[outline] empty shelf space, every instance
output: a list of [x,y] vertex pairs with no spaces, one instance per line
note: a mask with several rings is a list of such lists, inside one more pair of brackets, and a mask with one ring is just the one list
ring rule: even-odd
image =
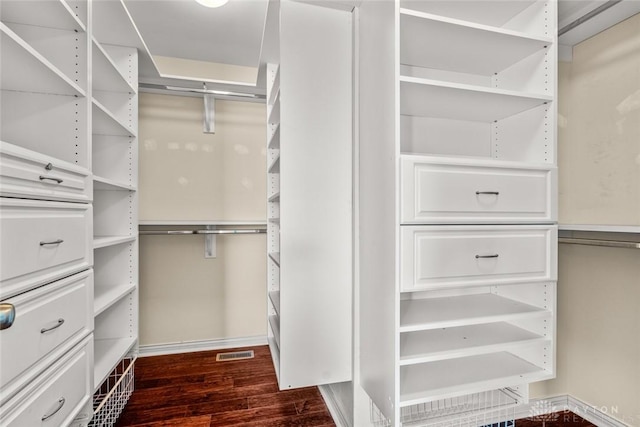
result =
[[449,297],[403,300],[400,304],[400,332],[406,332],[487,323],[503,321],[518,318],[549,315],[549,311],[490,293]]
[[267,124],[275,125],[280,123],[280,102],[279,91],[275,96],[275,100],[272,106],[268,106],[268,117]]
[[278,155],[271,163],[268,167],[267,171],[269,172],[267,173],[271,173],[275,174],[280,172],[280,156]]
[[400,9],[401,52],[400,59],[401,64],[435,69],[490,76],[507,68],[534,53],[548,47],[553,43],[551,38],[532,37],[522,33],[438,16],[406,9]]
[[275,101],[277,96],[279,95],[280,87],[280,69],[278,66],[274,79],[269,96],[268,103],[269,105],[273,105]]
[[268,125],[271,132],[271,134],[268,143],[268,148],[271,149],[279,149],[280,145],[280,124],[278,123],[276,124],[270,124]]
[[122,183],[106,178],[100,177],[95,175],[93,176],[94,186],[94,190],[122,190],[135,191],[136,188],[128,184]]
[[280,253],[278,252],[271,252],[268,254],[270,259],[279,267],[280,265]]
[[126,355],[135,343],[136,338],[120,338],[118,339],[96,339],[94,342],[94,389],[100,386],[122,358]]
[[8,27],[0,21],[0,43],[2,47],[1,84],[2,90],[11,90],[25,92],[32,92],[85,97],[84,90]]
[[400,365],[405,365],[429,362],[451,358],[483,354],[504,350],[506,346],[512,346],[546,340],[544,337],[505,322],[495,322],[495,323],[436,329],[405,333],[400,335]]
[[92,43],[93,47],[93,63],[92,67],[93,79],[93,90],[126,93],[135,93],[136,91],[122,74],[119,68],[106,50],[94,39]]
[[507,352],[489,354],[466,357],[421,364],[404,366],[400,368],[400,406],[404,407],[439,399],[493,389],[545,379],[549,376],[547,371]]
[[553,99],[549,96],[534,94],[462,84],[448,83],[435,80],[400,76],[400,109],[402,115],[473,121],[489,123],[506,118],[547,103]]
[[125,243],[131,242],[136,240],[137,236],[94,236],[93,243],[93,248],[96,249],[112,246]]
[[94,134],[120,136],[128,136],[135,137],[136,133],[128,124],[121,121],[110,111],[97,100],[93,99],[93,128],[92,130]]
[[66,1],[62,0],[39,1],[36,8],[31,1],[2,1],[0,7],[3,22],[8,22],[52,28],[82,32],[86,31],[85,25],[78,18]]
[[278,345],[275,340],[275,339],[272,335],[267,338],[272,359],[275,370],[276,376],[278,381],[280,381],[280,353]]
[[269,292],[269,298],[274,309],[277,313],[279,316],[280,314],[280,292],[278,291],[271,291],[273,292]]
[[97,286],[95,287],[94,306],[94,316],[97,316],[117,302],[122,298],[130,293],[135,289],[136,285],[129,283],[125,283],[120,285],[108,287],[107,289],[103,289],[103,287]]
[[279,202],[280,200],[280,193],[278,192],[270,196],[268,199],[269,202]]
[[269,317],[269,323],[273,332],[276,345],[277,345],[278,349],[280,348],[280,332],[279,317],[276,315],[272,315],[270,316]]

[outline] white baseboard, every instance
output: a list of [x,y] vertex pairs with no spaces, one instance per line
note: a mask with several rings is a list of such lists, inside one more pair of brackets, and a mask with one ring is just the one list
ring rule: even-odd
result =
[[319,385],[318,388],[323,398],[331,416],[333,419],[337,427],[353,427],[349,421],[349,417],[346,416],[345,411],[340,402],[337,398],[330,385]]
[[202,351],[226,349],[231,348],[250,347],[267,345],[267,336],[257,336],[255,337],[249,337],[196,341],[173,343],[150,345],[141,345],[139,348],[139,356],[141,357],[193,352]]
[[[589,405],[574,397],[567,395],[561,395],[553,397],[538,399],[531,399],[528,404],[520,406],[516,411],[515,419],[530,418],[551,421],[551,418],[546,418],[545,414],[569,411],[594,424],[599,427],[628,427],[628,425],[618,420],[607,413],[605,408],[599,408],[593,405]],[[560,413],[560,417],[566,416]]]

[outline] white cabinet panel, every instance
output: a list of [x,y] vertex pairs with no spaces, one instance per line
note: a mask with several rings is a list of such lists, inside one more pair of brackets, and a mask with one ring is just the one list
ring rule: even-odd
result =
[[90,387],[91,375],[92,352],[93,346],[91,338],[87,338],[75,351],[69,352],[44,373],[26,387],[8,403],[2,406],[0,424],[5,427],[62,426],[68,426],[82,409],[90,397],[92,392]]
[[536,167],[506,162],[471,160],[422,156],[401,156],[401,219],[403,223],[410,223],[529,222],[551,222],[557,220],[556,197],[554,191],[557,178],[555,168],[551,166]]
[[0,141],[0,192],[2,196],[66,201],[89,202],[92,197],[92,182],[89,175],[89,171],[79,167],[24,148]]
[[93,264],[92,237],[92,205],[12,199],[3,199],[0,203],[0,224],[2,231],[0,238],[1,255],[0,260],[0,298],[6,298],[35,287],[88,268]]
[[58,356],[73,346],[93,330],[93,314],[90,309],[93,303],[93,274],[91,269],[48,285],[3,301],[12,304],[15,310],[15,320],[9,328],[0,331],[1,344],[0,351],[0,380],[3,398],[28,382],[42,370],[40,360],[44,358],[49,359],[53,352]]
[[467,226],[453,227],[405,226],[401,232],[401,291],[412,291],[456,287],[556,280],[557,273],[556,258],[556,250],[557,226]]

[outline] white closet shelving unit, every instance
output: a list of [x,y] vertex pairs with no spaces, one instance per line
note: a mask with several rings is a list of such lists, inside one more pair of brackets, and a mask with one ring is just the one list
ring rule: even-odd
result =
[[[351,125],[352,118],[351,105],[351,15],[346,12],[284,0],[270,3],[268,8],[266,45],[273,49],[263,48],[263,59],[267,64],[267,178],[268,246],[268,339],[280,389],[286,389],[347,381],[351,379],[352,314],[351,235]],[[310,102],[331,99],[331,109],[323,102]],[[310,85],[309,81],[322,81],[321,85]],[[327,25],[334,29],[327,34]]]
[[[527,400],[528,384],[555,376],[555,300],[557,273],[557,179],[555,153],[556,105],[556,1],[549,0],[513,2],[485,1],[413,1],[365,2],[359,10],[360,152],[359,184],[361,377],[363,386],[376,408],[376,421],[397,426],[416,421],[438,422],[445,414],[437,408],[450,408],[445,415],[463,417],[468,421],[489,424],[510,418],[507,409]],[[485,403],[475,408],[484,412],[466,412],[470,399]]]

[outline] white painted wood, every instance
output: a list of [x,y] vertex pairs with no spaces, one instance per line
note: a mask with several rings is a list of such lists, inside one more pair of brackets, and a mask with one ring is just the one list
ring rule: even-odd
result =
[[86,32],[85,26],[72,7],[64,0],[37,0],[26,2],[18,0],[3,1],[0,5],[0,14],[3,22],[26,24],[28,25],[68,30],[73,31]]
[[93,122],[92,133],[100,135],[123,136],[136,136],[135,130],[127,123],[119,119],[106,107],[97,100],[93,98],[92,102]]
[[139,220],[139,226],[148,226],[153,225],[172,226],[187,225],[194,226],[207,225],[236,226],[234,225],[243,226],[267,226],[267,221],[263,219],[251,220],[227,221],[205,220],[200,221],[188,220],[184,221],[178,220]]
[[120,245],[124,243],[128,243],[136,240],[138,236],[94,236],[93,241],[93,248],[98,249],[107,247],[111,246]]
[[557,279],[557,228],[553,226],[423,226],[402,227],[402,253],[401,286],[403,291],[410,291],[496,284],[522,283],[540,281],[552,281]]
[[[92,215],[91,205],[3,198],[0,202],[0,223],[2,230],[0,237],[1,256],[0,281],[0,298],[3,299],[88,268],[93,264],[93,255],[91,243]],[[40,244],[63,240],[58,244]]]
[[[413,156],[401,156],[401,199],[402,223],[406,224],[481,223],[529,223],[552,222],[557,220],[556,198],[557,178],[556,168],[548,166],[534,166],[529,164],[443,157]],[[499,194],[477,194],[481,192],[490,192]]]
[[121,299],[129,295],[136,287],[136,283],[124,283],[109,287],[96,288],[95,298],[93,302],[93,312],[96,317],[104,311],[116,303]]
[[11,427],[16,427],[42,425],[42,417],[52,413],[60,404],[59,398],[64,397],[64,403],[57,412],[47,420],[52,425],[69,425],[92,397],[91,380],[92,341],[89,336],[73,350],[69,352],[58,360],[43,374],[27,386],[3,407],[0,423],[4,426]]
[[640,226],[611,225],[606,225],[580,224],[559,224],[559,231],[575,231],[596,232],[619,233],[640,233]]
[[[45,368],[93,331],[93,316],[87,308],[92,305],[93,293],[93,279],[91,269],[29,292],[2,301],[12,304],[17,312],[13,325],[2,332],[2,345],[0,349],[0,356],[2,360],[0,402],[3,403],[40,374]],[[41,329],[56,326],[59,318],[65,320],[60,326],[48,332],[41,333]]]
[[[92,186],[89,171],[73,164],[55,159],[37,152],[4,142],[0,141],[0,195],[7,197],[25,197],[48,200],[61,201],[89,202],[92,198]],[[51,179],[43,179],[39,177],[61,179],[62,183]],[[46,169],[50,163],[53,169]]]
[[94,369],[94,379],[93,390],[97,389],[104,381],[120,360],[126,356],[135,343],[135,338],[112,338],[110,339],[96,339],[94,345],[95,350]]
[[113,190],[111,191],[122,190],[135,191],[136,188],[128,184],[95,175],[93,175],[94,187],[95,190]]
[[[272,315],[270,316],[269,317],[269,325],[273,334],[273,338],[279,350],[281,347],[280,348],[281,343],[280,336],[280,321],[278,316],[276,315]],[[284,367],[280,366],[279,368],[281,369]]]
[[401,406],[404,407],[463,394],[468,394],[500,388],[507,384],[511,385],[542,380],[549,378],[549,374],[543,369],[523,360],[508,352],[500,352],[491,354],[472,356],[422,364],[404,366],[400,368]]
[[136,192],[130,191],[104,191],[96,188],[94,191],[94,215],[93,230],[94,236],[136,236],[138,230],[133,221],[132,214],[132,207],[136,200],[137,196]]
[[279,317],[280,313],[280,295],[279,291],[273,291],[268,293],[269,299],[274,309],[278,315]]
[[135,93],[137,88],[134,88],[123,74],[121,70],[123,68],[122,64],[118,65],[107,51],[97,40],[92,39],[92,72],[93,76],[92,87],[93,91],[101,91],[127,93]]
[[[406,9],[400,9],[400,60],[402,64],[472,74],[477,74],[489,76],[498,73],[531,55],[550,46],[552,39],[547,37],[533,37],[526,34],[458,20]],[[440,40],[442,43],[425,43],[426,40]]]
[[402,76],[400,76],[400,114],[405,115],[485,122],[491,122],[509,117],[551,101],[551,97],[541,94],[531,94],[509,90],[487,88],[476,86],[443,82],[433,80]]
[[269,132],[268,142],[267,147],[270,149],[279,149],[280,145],[280,127],[279,123],[274,125],[273,124],[269,124],[268,126]]
[[[484,324],[493,322],[510,321],[534,317],[549,317],[549,311],[542,307],[524,303],[490,293],[434,298],[412,299],[400,301],[400,333],[424,330],[471,325]],[[544,290],[537,291],[541,294]]]

